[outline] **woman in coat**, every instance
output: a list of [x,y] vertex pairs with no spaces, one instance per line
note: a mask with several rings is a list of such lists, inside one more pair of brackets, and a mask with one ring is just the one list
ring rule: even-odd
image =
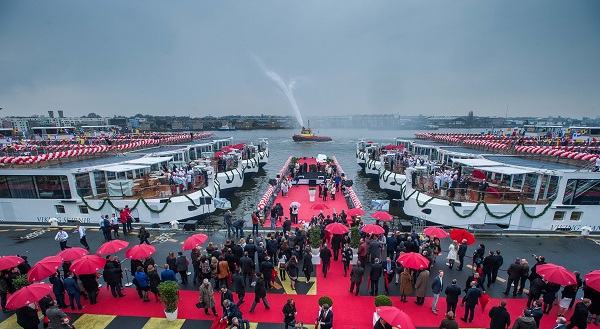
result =
[[208,279],[204,279],[199,289],[200,293],[200,301],[203,305],[204,310],[207,315],[209,314],[208,309],[211,309],[214,315],[218,317],[218,314],[215,307],[216,303],[214,297],[213,289]]
[[450,268],[452,269],[454,264],[457,259],[458,261],[458,244],[456,240],[455,240],[450,244],[447,257],[448,262],[446,265]]
[[156,302],[159,302],[159,297],[158,288],[157,288],[161,281],[160,277],[153,265],[149,265],[147,269],[147,275],[149,279],[149,284],[150,290],[154,295],[156,299]]
[[417,298],[416,304],[420,306],[424,304],[424,300],[427,290],[429,279],[429,271],[427,270],[422,270],[419,274],[416,281],[415,286],[415,294]]
[[401,301],[403,302],[407,302],[406,298],[408,294],[409,295],[412,294],[413,290],[412,283],[412,276],[410,271],[412,271],[410,269],[405,267],[403,272],[401,274],[400,287]]
[[303,259],[303,263],[302,268],[306,278],[306,283],[310,282],[310,277],[313,270],[312,255],[312,254],[310,250],[306,250]]
[[291,258],[286,265],[286,269],[290,280],[291,289],[295,291],[295,285],[298,278],[298,262],[296,256],[291,256]]
[[171,251],[167,257],[166,259],[166,263],[168,264],[170,270],[177,272],[176,258],[175,253]]
[[228,279],[230,272],[229,265],[227,261],[225,261],[223,256],[219,257],[218,269],[217,273],[218,285],[219,287],[224,286],[228,286]]
[[144,272],[144,270],[142,266],[138,266],[138,267],[135,273],[135,278],[138,283],[138,284],[143,295],[143,301],[146,302],[150,302],[150,301],[148,297],[148,291],[150,290],[149,279],[148,275]]
[[297,312],[295,303],[293,299],[289,298],[283,308],[282,311],[284,315],[284,320],[285,329],[289,327],[293,328],[295,325],[296,319],[295,321],[295,316]]

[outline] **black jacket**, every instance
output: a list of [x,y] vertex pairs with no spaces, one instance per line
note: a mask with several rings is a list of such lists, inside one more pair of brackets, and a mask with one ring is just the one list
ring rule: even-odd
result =
[[588,307],[582,302],[578,302],[575,306],[574,311],[570,319],[571,324],[576,325],[581,325],[585,326],[586,324],[588,313]]
[[467,244],[461,243],[463,244],[460,244],[457,252],[458,256],[463,256],[463,258],[466,254],[467,248]]
[[258,298],[262,298],[266,297],[266,293],[265,280],[264,278],[257,278],[256,283],[254,288],[256,297]]
[[332,256],[331,250],[327,248],[323,248],[320,252],[320,257],[323,263],[326,264],[330,263],[330,260]]
[[383,268],[381,264],[379,263],[375,263],[371,265],[370,273],[369,273],[371,281],[375,281],[380,279],[383,273]]
[[284,323],[289,324],[295,320],[295,316],[296,308],[295,304],[293,305],[286,303],[283,308],[282,311],[284,315]]
[[546,287],[546,283],[540,278],[536,278],[530,285],[530,294],[539,298],[539,297],[544,291]]
[[232,277],[233,289],[237,294],[245,294],[245,285],[242,274],[234,273]]
[[221,292],[221,304],[223,304],[223,301],[227,299],[228,300],[233,303],[235,303],[233,298],[233,294],[229,289],[224,292]]
[[28,306],[24,306],[19,308],[16,310],[17,322],[21,327],[26,328],[31,328],[35,327],[37,328],[40,322],[37,310],[32,308]]
[[254,263],[252,259],[249,257],[245,256],[240,259],[240,264],[243,273],[252,273],[254,270]]
[[450,284],[452,285],[447,286],[445,290],[446,300],[447,303],[458,303],[459,297],[461,295],[462,291],[460,287],[459,286],[455,284]]
[[489,312],[489,317],[491,318],[490,325],[490,329],[506,329],[510,324],[510,315],[506,308],[499,306],[494,306]]
[[521,278],[523,267],[520,263],[521,262],[516,262],[509,265],[507,272],[508,278],[514,280],[518,280]]

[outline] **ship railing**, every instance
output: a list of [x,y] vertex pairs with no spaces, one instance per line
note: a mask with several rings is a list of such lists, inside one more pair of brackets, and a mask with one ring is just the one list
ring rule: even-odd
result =
[[109,195],[107,188],[96,188],[97,193],[95,195],[88,197],[91,199],[116,199],[120,200],[125,199],[130,199],[134,200],[142,197],[145,199],[163,199],[175,195],[187,195],[198,191],[208,186],[203,181],[202,175],[199,175],[197,180],[186,185],[184,184],[169,184],[168,182],[162,183],[158,182],[151,185],[142,186],[140,183],[135,183],[132,188],[122,189],[120,195]]

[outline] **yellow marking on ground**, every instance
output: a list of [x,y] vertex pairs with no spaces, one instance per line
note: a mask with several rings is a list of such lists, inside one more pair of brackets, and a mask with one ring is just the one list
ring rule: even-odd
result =
[[249,328],[252,329],[257,329],[259,323],[253,322],[248,323],[250,324]]
[[57,228],[53,227],[49,228],[47,229],[49,230],[57,230]]
[[281,286],[284,290],[285,294],[290,294],[295,295],[297,294],[295,290],[291,289],[291,278],[290,280],[289,277],[284,281],[281,281]]
[[316,278],[312,277],[311,277],[309,281],[310,282],[314,284],[312,286],[307,293],[307,295],[316,295],[317,289],[317,283]]
[[185,242],[180,242],[181,245],[185,244],[183,243]]
[[498,277],[497,276],[496,280],[502,282],[506,282],[506,280],[502,278]]
[[27,229],[21,228],[17,229],[14,229],[14,231],[24,231]]
[[116,316],[112,315],[104,315],[88,314],[84,314],[74,322],[72,325],[79,329],[104,329],[113,321]]
[[2,322],[0,324],[0,329],[12,329],[21,327],[17,324],[17,319],[16,314],[14,314]]
[[178,242],[178,240],[174,239],[168,239],[168,241],[173,242]]
[[9,230],[7,229],[2,229],[4,230],[0,230],[0,232],[9,232]]
[[305,327],[308,329],[315,329],[315,325],[309,324],[304,324],[304,328]]
[[181,327],[185,321],[184,319],[176,319],[175,321],[171,322],[166,319],[167,318],[150,318],[147,323],[146,323],[142,329],[177,329],[181,328]]

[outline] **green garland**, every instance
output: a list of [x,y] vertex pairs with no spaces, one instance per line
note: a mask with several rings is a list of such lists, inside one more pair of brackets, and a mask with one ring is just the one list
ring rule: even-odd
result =
[[[182,196],[186,198],[196,207],[202,206],[200,203],[196,204],[193,199],[191,199],[188,195],[184,194],[173,195],[169,196],[168,200],[164,204],[164,205],[161,209],[157,210],[151,208],[143,197],[139,198],[136,202],[130,209],[132,210],[136,209],[141,202],[151,213],[162,213],[171,202],[171,198]],[[81,199],[87,208],[93,211],[100,211],[108,204],[112,208],[118,211],[122,210],[114,205],[111,199],[107,198],[102,199],[102,204],[98,208],[94,208],[87,202],[85,198],[81,197]],[[212,198],[213,196],[203,188],[200,191],[202,196],[206,194]]]

